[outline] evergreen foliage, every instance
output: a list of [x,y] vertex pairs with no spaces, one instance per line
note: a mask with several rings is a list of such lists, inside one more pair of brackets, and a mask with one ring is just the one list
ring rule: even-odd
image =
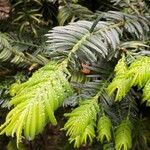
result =
[[[78,149],[83,146],[87,147],[93,144],[101,149],[108,150],[127,150],[131,149],[136,150],[147,150],[150,146],[149,110],[150,102],[150,51],[150,12],[148,0],[116,0],[109,0],[103,1],[97,0],[93,2],[89,0],[17,0],[0,0],[0,83],[0,116],[2,119],[0,129],[0,134],[13,137],[9,142],[7,147],[16,147],[13,142],[16,141],[19,150],[20,144],[24,145],[24,141],[31,144],[38,134],[43,134],[44,129],[50,124],[55,126],[64,120],[62,112],[59,108],[63,107],[64,115],[67,120],[62,129],[69,138],[69,143],[74,143],[74,147]],[[4,108],[9,114],[2,113]],[[61,112],[56,116],[56,111]],[[28,149],[34,149],[33,147]]]
[[119,150],[123,149],[126,150],[131,149],[132,147],[132,141],[131,132],[131,128],[130,121],[128,120],[123,120],[117,128],[115,133],[116,137],[115,138],[116,146],[115,148]]
[[61,106],[65,98],[72,94],[72,90],[66,78],[65,68],[64,63],[60,64],[58,64],[55,62],[51,62],[33,74],[33,76],[26,82],[21,84],[17,83],[13,84],[10,90],[10,95],[14,96],[9,103],[9,107],[14,106],[14,107],[7,115],[5,123],[0,127],[1,131],[1,134],[6,133],[6,135],[9,135],[14,136],[15,133],[17,137],[17,144],[18,146],[21,139],[22,132],[28,140],[30,140],[34,139],[37,134],[41,133],[47,123],[50,122],[54,125],[58,124],[54,115],[54,111],[59,107]]
[[78,19],[83,20],[83,19],[86,20],[94,20],[92,19],[96,17],[95,16],[93,12],[89,10],[85,7],[82,6],[78,4],[74,4],[70,3],[71,4],[67,4],[63,6],[60,6],[59,12],[58,17],[57,15],[58,21],[60,26],[65,24],[67,22],[71,22],[69,21],[73,22],[73,21]]
[[94,129],[96,125],[96,120],[97,114],[99,110],[99,107],[96,100],[94,98],[92,99],[86,100],[82,102],[80,106],[75,109],[70,113],[69,114],[65,114],[66,117],[70,117],[69,118],[63,129],[66,130],[67,130],[67,135],[69,135],[70,136],[69,141],[72,142],[74,141],[74,146],[78,148],[79,148],[81,144],[86,144],[88,139],[89,140],[91,144],[92,143],[94,136],[95,138],[95,133]]
[[127,93],[131,88],[133,86],[138,86],[138,90],[139,89],[143,88],[143,102],[146,101],[147,101],[147,105],[149,106],[149,90],[148,92],[149,87],[150,73],[150,69],[149,71],[150,65],[149,67],[150,58],[146,56],[143,56],[139,57],[132,62],[129,67],[125,64],[125,60],[124,57],[120,60],[116,66],[115,71],[116,71],[116,75],[112,82],[108,87],[108,92],[110,95],[115,91],[117,92],[116,97],[116,102],[118,99],[118,101],[122,100],[122,99]]
[[111,121],[107,116],[103,114],[102,118],[101,116],[98,122],[98,127],[97,125],[98,130],[97,128],[98,132],[98,136],[99,142],[100,140],[103,144],[103,142],[106,137],[107,142],[110,142],[111,138],[111,130],[112,124],[111,126]]

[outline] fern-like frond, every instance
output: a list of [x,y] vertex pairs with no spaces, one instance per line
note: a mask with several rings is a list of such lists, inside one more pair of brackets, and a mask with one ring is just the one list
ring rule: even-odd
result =
[[132,146],[133,145],[132,149],[135,150],[149,150],[149,146],[148,144],[150,140],[150,125],[149,127],[150,119],[148,118],[141,117],[139,118],[138,118],[134,125],[137,127],[135,128],[133,128],[133,142]]
[[[21,82],[22,80],[22,82],[26,80],[26,76],[25,76],[24,72],[20,72],[13,76],[10,76],[11,72],[11,70],[4,68],[6,67],[1,67],[1,64],[0,67],[0,106],[1,108],[5,108],[8,107],[8,104],[11,98],[9,91],[10,85],[14,83],[16,81]],[[6,77],[7,75],[7,79]]]
[[3,82],[0,80],[1,81],[0,86],[0,105],[3,109],[4,108],[8,106],[8,103],[10,98],[9,91],[9,87],[12,81],[10,80],[11,81],[7,80],[9,81],[3,81]]
[[59,25],[63,25],[67,22],[70,22],[72,19],[77,20],[75,19],[86,20],[93,20],[95,16],[94,17],[94,13],[87,8],[78,4],[75,4],[69,3],[64,6],[60,6],[59,13],[57,17],[58,19]]
[[143,41],[124,41],[126,42],[122,42],[119,47],[120,50],[125,52],[127,53],[126,60],[128,64],[132,63],[133,62],[133,58],[139,55],[150,55],[150,53],[148,49],[149,47],[148,43],[147,43]]
[[103,19],[107,20],[105,21],[99,21],[92,23],[94,22],[86,21],[78,21],[74,23],[70,23],[69,25],[56,27],[49,31],[50,33],[46,34],[49,40],[46,42],[50,43],[50,49],[55,51],[58,52],[65,52],[65,55],[68,55],[71,59],[74,64],[76,64],[75,60],[80,59],[86,59],[91,62],[96,62],[97,58],[101,56],[105,58],[109,54],[113,54],[113,57],[116,52],[116,50],[119,46],[120,42],[121,39],[126,40],[127,34],[131,34],[132,40],[137,38],[142,40],[147,38],[147,32],[149,31],[149,27],[147,19],[145,18],[134,16],[119,12],[113,11],[112,11],[105,13],[101,13]]
[[132,63],[131,64],[129,68],[128,75],[129,76],[133,77],[132,82],[131,84],[135,86],[137,85],[140,88],[142,88],[150,78],[150,58],[145,56],[141,57],[140,57],[137,59]]
[[143,15],[145,13],[146,9],[145,10],[146,5],[146,1],[140,0],[138,0],[138,3],[137,0],[112,0],[110,1],[114,3],[113,5],[120,7],[120,11],[121,9],[122,11],[127,13],[130,14]]
[[47,42],[51,43],[51,49],[55,51],[61,51],[59,52],[66,51],[69,55],[69,57],[78,58],[80,58],[80,56],[83,56],[91,62],[93,62],[97,60],[97,56],[101,56],[105,57],[109,54],[109,50],[114,50],[120,42],[119,37],[121,31],[119,28],[122,24],[121,22],[117,24],[109,23],[101,21],[99,22],[92,32],[90,30],[93,24],[92,22],[86,21],[77,21],[79,22],[69,24],[69,25],[62,27],[56,27],[51,30],[49,34],[45,34],[49,39]]
[[143,47],[148,48],[150,47],[143,42],[141,41],[128,41],[130,42],[127,41],[125,42],[124,42],[120,44],[120,48],[132,50],[130,49],[136,49],[137,51],[137,49],[142,47],[143,49]]
[[108,143],[109,141],[110,143],[111,137],[111,128],[112,124],[111,126],[111,121],[106,115],[102,115],[104,116],[101,116],[98,122],[97,131],[98,129],[98,137],[97,137],[100,142],[101,140],[102,144],[105,139],[106,139]]
[[59,107],[61,106],[65,98],[72,94],[72,89],[69,84],[66,78],[67,75],[66,70],[66,64],[62,63],[63,64],[59,64],[55,62],[50,62],[45,66],[37,71],[33,75],[27,82],[20,84],[13,84],[10,90],[10,94],[14,96],[9,103],[9,107],[14,106],[14,107],[8,114],[5,122],[0,128],[1,132],[0,134],[4,134],[14,136],[15,133],[17,137],[17,143],[18,145],[21,139],[21,135],[24,135],[28,140],[32,140],[38,133],[42,132],[42,131],[47,123],[50,122],[54,125],[58,124],[54,115],[54,111]]
[[123,21],[124,23],[124,28],[125,34],[130,34],[133,38],[138,39],[147,39],[148,37],[147,31],[149,31],[149,21],[145,18],[141,16],[132,15],[125,13],[117,11],[108,11],[110,12],[105,12],[103,16],[103,18],[108,19],[106,20],[114,22]]
[[122,99],[130,89],[131,87],[131,78],[126,78],[126,75],[125,77],[127,70],[128,72],[128,68],[126,64],[125,63],[125,58],[123,55],[122,59],[119,60],[118,63],[115,68],[116,75],[112,82],[109,85],[107,89],[110,96],[113,92],[117,91],[116,92],[116,97],[115,99],[119,101],[123,100]]
[[[20,33],[25,32],[23,33],[28,32],[36,37],[37,37],[39,33],[38,33],[40,26],[40,25],[44,25],[47,23],[45,22],[44,21],[44,17],[41,11],[44,9],[44,2],[48,4],[50,2],[46,1],[32,0],[27,1],[21,0],[13,4],[13,9],[15,9],[15,12],[13,16],[13,20],[12,20],[11,24],[16,26],[20,31]],[[47,16],[49,15],[49,11],[47,9]]]
[[150,71],[150,57],[144,56],[140,56],[132,62],[126,71],[124,73],[124,65],[125,63],[123,59],[119,60],[118,64],[116,66],[116,75],[112,82],[110,84],[107,89],[109,94],[111,95],[112,93],[116,91],[116,100],[118,100],[120,101],[127,93],[131,88],[133,86],[138,86],[139,90],[140,89],[144,87],[143,92],[143,97],[144,97],[143,101],[146,101],[147,99],[147,103],[149,106],[149,94],[148,89],[149,89]]
[[125,74],[127,72],[128,68],[125,62],[125,56],[123,55],[122,57],[118,62],[115,68],[115,69],[116,76],[121,76]]
[[2,33],[0,33],[0,62],[10,62],[14,64],[20,65],[21,64],[25,64],[29,65],[36,64],[44,65],[44,64],[48,63],[48,59],[43,56],[39,54],[34,54],[24,53],[25,50],[26,52],[29,48],[30,47],[34,47],[38,48],[41,46],[36,45],[31,42],[28,42],[22,39],[23,40],[21,40],[16,37],[8,36]]
[[27,63],[27,64],[31,64],[31,63],[25,56],[21,51],[17,51],[17,47],[12,47],[9,40],[9,37],[2,33],[0,33],[0,61],[8,61],[8,60],[12,62],[13,63],[18,64],[23,62],[23,61]]
[[65,125],[63,129],[63,130],[67,130],[67,135],[70,136],[69,140],[70,142],[74,142],[74,147],[78,147],[83,144],[86,144],[88,140],[92,143],[94,136],[95,138],[95,133],[94,129],[96,125],[96,121],[98,110],[99,112],[99,107],[97,101],[93,98],[91,98],[91,99],[83,101],[80,106],[74,109],[71,113],[65,114],[66,117],[69,117],[69,119]]
[[117,128],[115,134],[115,146],[116,150],[123,150],[121,149],[125,150],[128,150],[132,148],[132,142],[131,129],[131,125],[129,120],[128,119],[124,119],[126,120],[123,120]]

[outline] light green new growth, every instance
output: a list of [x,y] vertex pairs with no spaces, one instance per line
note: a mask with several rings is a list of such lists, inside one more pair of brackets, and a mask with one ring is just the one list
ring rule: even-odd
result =
[[140,57],[133,62],[130,66],[129,69],[128,76],[132,76],[132,86],[138,86],[139,88],[139,89],[143,87],[144,85],[145,87],[145,85],[150,78],[150,57],[144,56],[142,57]]
[[14,106],[13,108],[8,114],[5,122],[0,128],[1,133],[0,134],[4,134],[14,136],[14,134],[16,134],[17,140],[17,146],[22,138],[22,134],[24,136],[29,140],[30,140],[34,139],[36,135],[43,131],[44,128],[47,123],[50,122],[54,125],[58,124],[54,115],[54,111],[59,107],[61,106],[65,98],[66,98],[72,94],[72,89],[67,79],[66,80],[67,75],[66,64],[63,63],[59,64],[55,62],[50,62],[45,66],[34,73],[32,77],[26,82],[21,84],[15,84],[11,86],[10,93],[14,96],[11,100],[9,104],[9,107]]
[[112,95],[113,92],[116,91],[116,96],[115,100],[117,101],[121,101],[122,99],[130,89],[131,87],[130,82],[131,84],[131,80],[130,76],[129,78],[126,78],[126,74],[128,70],[128,68],[126,64],[125,63],[125,58],[123,55],[122,59],[119,60],[118,63],[115,68],[115,73],[116,73],[115,77],[112,82],[108,87],[107,89],[110,96],[111,95]]
[[98,139],[102,144],[105,139],[106,139],[108,143],[109,141],[110,143],[111,137],[111,127],[112,129],[111,121],[107,116],[106,117],[104,113],[102,117],[101,116],[98,122],[97,131],[98,129]]
[[132,142],[131,131],[131,127],[130,122],[127,118],[126,120],[123,120],[117,128],[115,134],[115,146],[116,150],[128,150],[132,148]]
[[129,67],[126,66],[124,57],[120,60],[119,61],[115,69],[116,75],[112,82],[108,87],[107,90],[110,96],[113,92],[117,91],[116,92],[116,101],[121,101],[122,99],[127,93],[130,90],[132,86],[138,86],[139,90],[140,89],[144,87],[143,92],[143,102],[146,101],[147,101],[147,105],[150,106],[150,94],[149,90],[150,86],[149,82],[150,78],[150,57],[144,56],[140,56],[142,57],[138,57],[133,63],[131,63]]
[[67,130],[67,135],[70,136],[69,140],[71,142],[69,143],[74,142],[74,147],[80,147],[80,145],[85,144],[86,144],[88,140],[92,143],[94,136],[95,138],[95,133],[94,129],[96,125],[96,122],[97,114],[99,111],[99,107],[97,101],[93,98],[91,98],[91,99],[83,101],[80,106],[76,108],[70,113],[65,114],[66,117],[69,117],[69,119],[65,125],[63,129],[63,130]]
[[145,86],[143,90],[143,97],[142,101],[144,102],[147,101],[147,105],[150,106],[150,79],[149,79]]

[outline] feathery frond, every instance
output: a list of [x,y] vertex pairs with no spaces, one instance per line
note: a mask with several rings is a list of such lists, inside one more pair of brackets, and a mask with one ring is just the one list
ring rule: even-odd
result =
[[92,62],[96,61],[98,57],[103,56],[105,59],[108,54],[113,53],[115,54],[116,50],[118,47],[120,43],[121,38],[123,38],[124,34],[128,32],[132,35],[134,35],[135,39],[144,39],[147,37],[145,33],[149,31],[148,22],[145,18],[140,18],[135,16],[129,15],[123,13],[112,11],[103,14],[102,17],[108,21],[99,21],[96,25],[89,21],[78,21],[74,23],[70,23],[69,25],[65,26],[61,26],[53,28],[54,29],[48,32],[51,32],[45,35],[50,39],[46,42],[50,43],[50,49],[55,51],[58,52],[66,52],[66,56],[68,54],[70,59],[71,56],[71,62],[73,62],[77,59],[81,59],[80,57],[84,58],[91,62]]
[[54,115],[54,111],[59,107],[61,106],[65,98],[72,94],[72,89],[69,84],[66,78],[67,74],[66,68],[66,64],[65,63],[59,64],[55,62],[50,62],[45,66],[37,71],[33,75],[27,82],[20,84],[13,84],[10,90],[11,95],[14,96],[9,103],[9,107],[14,106],[14,107],[8,114],[5,122],[0,128],[1,132],[0,134],[4,134],[14,136],[15,133],[17,137],[17,143],[18,145],[21,139],[21,135],[24,135],[28,140],[32,140],[38,133],[42,132],[43,129],[48,122],[50,122],[54,125],[58,124]]
[[[6,117],[6,121],[0,127],[0,134],[5,134],[8,136],[16,136],[17,145],[20,149],[20,143],[22,139],[29,140],[33,140],[38,134],[42,132],[47,124],[57,125],[57,120],[55,116],[55,112],[60,106],[71,107],[72,112],[64,114],[68,119],[62,130],[65,130],[70,143],[74,143],[74,147],[77,148],[84,146],[88,148],[88,144],[94,143],[94,148],[100,145],[99,149],[110,150],[127,150],[131,149],[135,150],[148,149],[150,141],[149,128],[149,116],[145,116],[147,110],[146,106],[150,106],[150,56],[150,41],[150,14],[148,0],[117,0],[108,0],[104,1],[96,0],[93,2],[89,0],[30,0],[0,0],[0,18],[1,22],[0,27],[1,31],[0,36],[0,70],[1,80],[0,89],[0,107],[9,107],[10,111]],[[23,69],[25,69],[24,73],[26,78],[18,81],[16,75]],[[50,30],[46,37],[48,40],[46,45],[44,36],[41,36]],[[46,65],[34,73],[35,67]],[[9,75],[14,79],[9,82],[9,77],[4,75]],[[11,8],[11,17],[8,16]],[[7,87],[13,82],[10,89]],[[140,106],[140,99],[143,104]],[[137,129],[132,128],[136,125]],[[33,76],[29,78],[32,72]],[[3,117],[0,112],[0,118]],[[33,149],[39,149],[34,146]],[[6,79],[6,83],[2,79]],[[54,27],[59,24],[60,26]],[[17,79],[18,82],[14,83]]]
[[74,147],[78,147],[77,148],[83,144],[86,144],[89,139],[90,144],[91,143],[92,143],[94,136],[95,138],[95,133],[94,129],[96,125],[96,121],[98,110],[99,112],[99,107],[97,101],[93,98],[90,99],[86,100],[82,102],[80,106],[74,109],[71,113],[65,114],[66,117],[69,117],[69,119],[66,123],[63,129],[63,130],[67,130],[67,135],[71,137],[69,139],[70,143],[73,142],[74,142]]
[[127,53],[126,59],[128,60],[126,60],[128,65],[129,64],[133,61],[133,58],[139,55],[148,55],[150,54],[148,50],[149,46],[147,45],[149,44],[142,41],[124,41],[126,42],[122,42],[119,47],[118,49],[120,49],[120,50],[125,52],[126,53]]
[[145,56],[144,57],[140,57],[137,59],[132,63],[131,64],[129,68],[128,75],[129,76],[133,77],[132,79],[132,83],[131,83],[133,86],[137,86],[136,85],[140,88],[142,88],[150,78],[150,58]]
[[[22,39],[22,40],[6,35],[2,33],[0,33],[0,62],[10,62],[17,65],[26,64],[31,65],[35,63],[38,64],[42,65],[47,63],[49,61],[45,57],[39,54],[37,54],[36,56],[32,55],[34,54],[24,53],[25,50],[26,52],[29,47],[34,47],[39,48],[39,46],[32,43],[33,42],[28,42]],[[16,44],[17,42],[17,46]]]
[[[150,77],[150,58],[146,56],[143,56],[139,57],[133,61],[125,72],[122,71],[124,67],[125,62],[123,61],[126,61],[122,58],[118,63],[115,70],[116,70],[116,75],[112,82],[107,88],[108,92],[110,95],[117,90],[116,99],[120,101],[127,93],[131,88],[133,86],[138,86],[139,90],[140,89],[143,87],[144,87],[143,92],[143,97],[144,97],[143,101],[146,101],[147,99],[147,103],[149,106],[149,94],[148,90]],[[121,70],[121,74],[120,76],[120,72]]]
[[116,92],[116,96],[115,100],[121,101],[122,99],[130,89],[131,87],[131,76],[130,78],[126,78],[126,75],[125,77],[127,70],[128,72],[128,68],[126,64],[125,63],[125,58],[123,55],[122,59],[119,60],[118,63],[115,68],[116,75],[112,82],[113,83],[110,83],[107,89],[110,96],[113,92],[117,91]]
[[134,14],[139,15],[143,14],[142,15],[145,13],[146,9],[145,10],[146,5],[145,1],[141,0],[138,0],[138,3],[137,0],[111,0],[111,2],[113,2],[115,6],[119,6],[121,10],[122,8],[124,13],[125,12],[129,14]]
[[9,37],[2,33],[0,33],[0,61],[6,61],[10,60],[12,63],[17,64],[22,63],[24,60],[27,64],[29,63],[30,65],[30,62],[24,55],[21,51],[17,51],[16,48],[18,47],[12,47],[9,40]]
[[[65,51],[73,57],[73,56],[78,58],[80,56],[84,55],[89,61],[93,62],[97,60],[96,54],[105,57],[109,54],[108,53],[109,46],[107,46],[112,44],[114,49],[117,47],[119,34],[120,29],[117,26],[110,23],[104,22],[99,22],[92,33],[90,33],[90,30],[92,26],[92,22],[86,21],[79,21],[63,27],[55,27],[50,33],[45,35],[50,39],[47,42],[51,43],[51,49],[55,50],[56,51]],[[108,36],[113,35],[115,34],[115,36],[113,39],[109,39]],[[117,25],[121,25],[121,23]],[[80,53],[80,55],[78,54],[76,53]]]
[[114,11],[107,11],[109,12],[104,12],[103,18],[108,19],[106,20],[115,22],[122,21],[124,22],[124,32],[125,34],[129,34],[133,37],[131,38],[138,39],[146,39],[148,38],[148,34],[147,33],[149,30],[149,21],[145,18],[141,16],[131,15],[126,13]]
[[123,120],[117,128],[115,134],[115,146],[116,150],[123,150],[121,149],[125,150],[128,150],[132,148],[132,141],[131,132],[131,128],[130,121],[128,119],[124,119],[126,120]]
[[102,115],[104,116],[101,116],[98,122],[97,131],[98,129],[97,133],[98,131],[98,140],[102,142],[103,144],[103,142],[106,138],[107,142],[110,142],[111,138],[111,121],[106,115]]
[[93,20],[95,17],[93,12],[89,10],[85,7],[82,6],[78,4],[67,3],[65,6],[60,6],[59,13],[57,17],[58,19],[59,25],[61,25],[61,26],[65,24],[66,22],[70,22],[72,19],[75,20],[79,19],[82,20]]

